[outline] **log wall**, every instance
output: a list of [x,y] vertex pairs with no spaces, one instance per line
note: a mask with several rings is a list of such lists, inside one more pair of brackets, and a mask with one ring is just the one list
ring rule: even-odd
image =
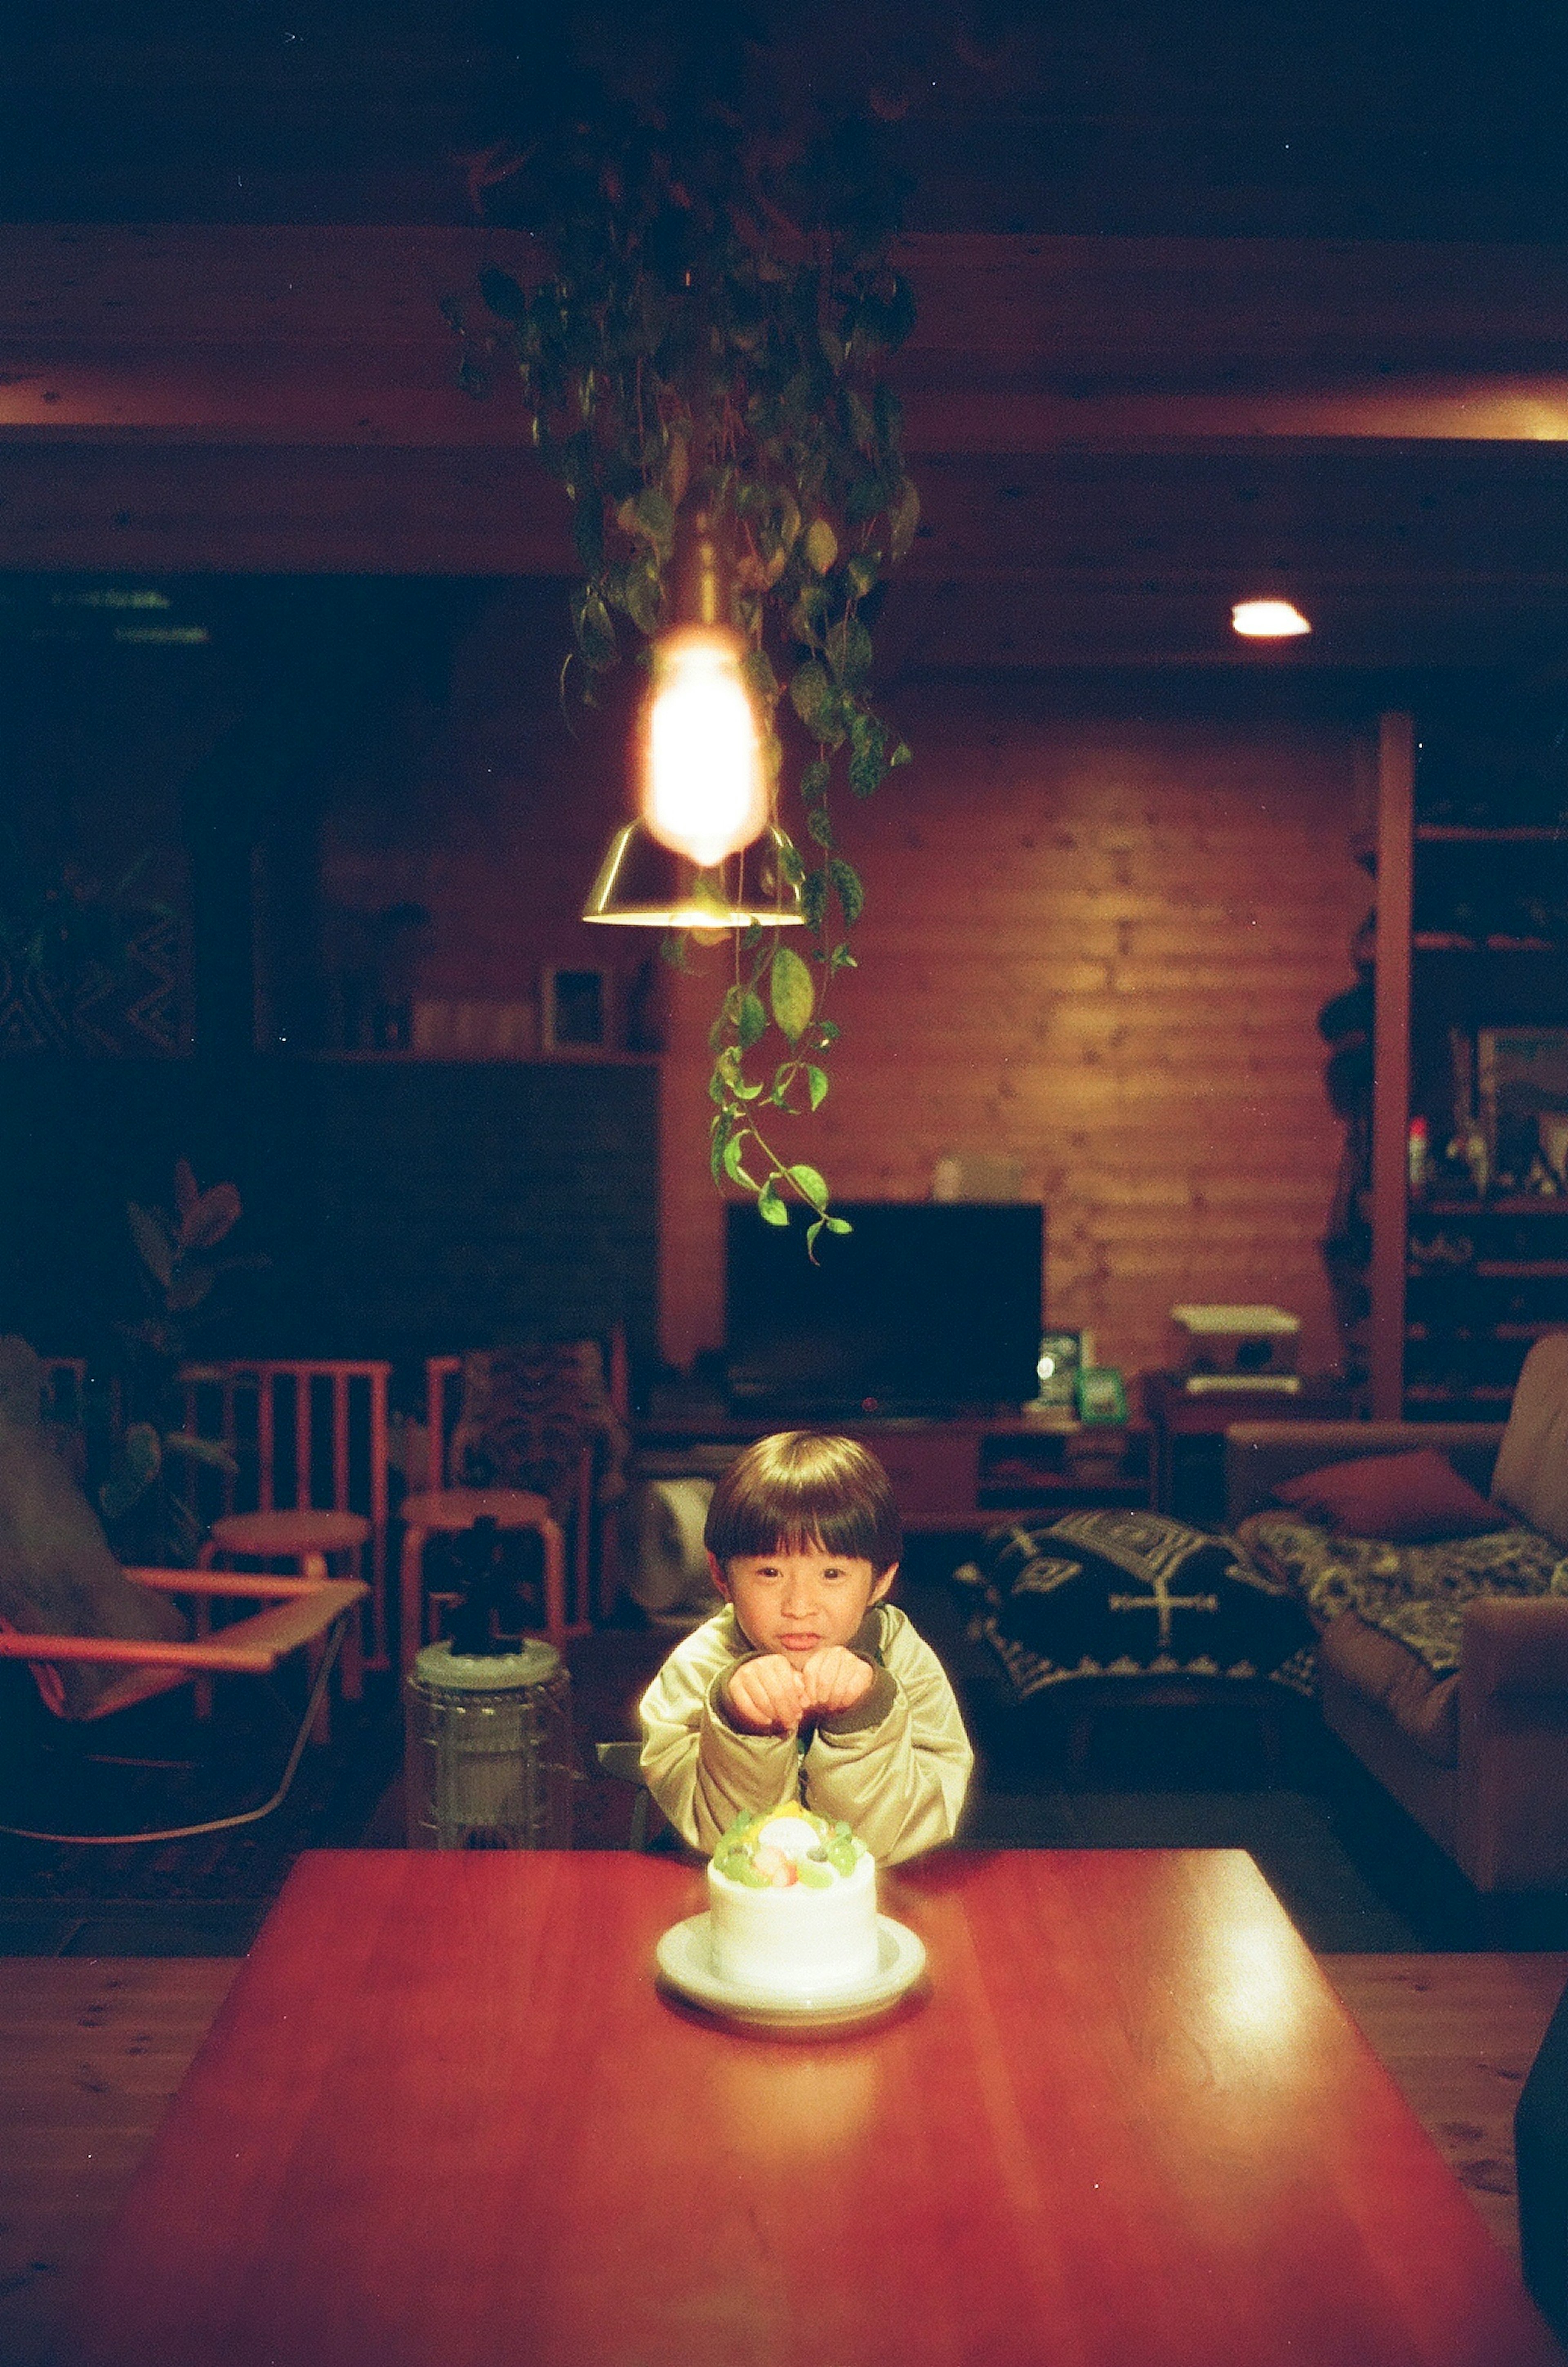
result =
[[[816,1118],[780,1132],[787,1154],[819,1165],[840,1197],[924,1197],[944,1153],[1012,1157],[1047,1208],[1046,1315],[1053,1325],[1093,1329],[1100,1356],[1132,1372],[1169,1361],[1168,1308],[1183,1300],[1272,1301],[1303,1316],[1303,1365],[1326,1369],[1339,1353],[1318,1252],[1342,1139],[1324,1093],[1316,1010],[1350,981],[1348,940],[1370,899],[1348,849],[1357,740],[1347,724],[1066,715],[1049,688],[927,682],[890,701],[917,760],[848,819],[844,849],[863,870],[870,900],[856,938],[862,967],[835,986],[832,1007],[843,1028],[829,1097]],[[677,989],[663,1093],[662,1331],[666,1356],[681,1365],[722,1340],[722,1216],[706,1172],[706,1043],[720,955],[698,956]]]

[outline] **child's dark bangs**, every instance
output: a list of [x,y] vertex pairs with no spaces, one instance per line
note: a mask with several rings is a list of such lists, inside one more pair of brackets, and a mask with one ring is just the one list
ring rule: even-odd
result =
[[714,1546],[720,1558],[765,1557],[776,1553],[823,1553],[849,1558],[876,1560],[876,1523],[868,1507],[818,1483],[797,1489],[778,1484],[729,1505],[723,1546]]

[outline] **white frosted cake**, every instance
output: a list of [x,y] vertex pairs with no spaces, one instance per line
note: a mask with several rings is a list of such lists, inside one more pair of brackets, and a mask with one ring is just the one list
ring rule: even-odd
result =
[[802,1808],[741,1816],[724,1834],[707,1871],[712,1965],[720,1977],[739,1988],[795,2000],[826,1998],[858,1986],[874,1976],[878,1965],[875,1863],[844,1822],[834,1822]]

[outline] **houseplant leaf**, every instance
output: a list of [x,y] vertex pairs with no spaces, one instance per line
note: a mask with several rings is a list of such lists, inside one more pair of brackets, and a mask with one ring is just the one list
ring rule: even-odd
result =
[[167,1290],[172,1280],[175,1246],[166,1219],[160,1211],[150,1209],[133,1202],[128,1205],[128,1223],[138,1251],[149,1272],[164,1289]]
[[810,1020],[815,1004],[815,991],[810,972],[804,961],[789,946],[780,946],[773,955],[770,974],[770,997],[773,1018],[788,1042],[795,1045]]

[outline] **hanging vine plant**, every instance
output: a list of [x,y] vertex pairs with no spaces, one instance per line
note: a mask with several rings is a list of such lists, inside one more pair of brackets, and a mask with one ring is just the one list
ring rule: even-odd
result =
[[[773,1114],[815,1112],[827,1095],[838,1025],[829,1008],[865,901],[863,882],[837,843],[840,797],[868,798],[911,753],[872,704],[873,624],[882,584],[913,543],[920,504],[901,457],[899,405],[883,373],[915,317],[911,290],[890,259],[903,190],[880,156],[875,112],[789,114],[767,86],[767,61],[716,17],[640,54],[587,68],[580,56],[533,80],[532,109],[469,166],[487,213],[538,232],[547,266],[533,285],[494,266],[481,276],[482,323],[452,307],[468,384],[481,392],[499,357],[516,363],[538,452],[570,497],[581,577],[570,596],[579,686],[590,701],[628,651],[642,657],[673,617],[677,546],[689,515],[721,521],[730,553],[731,620],[748,644],[744,671],[761,728],[774,815],[788,830],[803,911],[815,937],[806,959],[781,931],[755,923],[735,934],[734,957],[712,1032],[713,1176],[753,1193],[765,1220],[785,1225],[792,1201],[809,1211],[809,1234],[844,1229],[819,1169],[784,1158],[768,1139]],[[665,946],[682,963],[683,938]]]

